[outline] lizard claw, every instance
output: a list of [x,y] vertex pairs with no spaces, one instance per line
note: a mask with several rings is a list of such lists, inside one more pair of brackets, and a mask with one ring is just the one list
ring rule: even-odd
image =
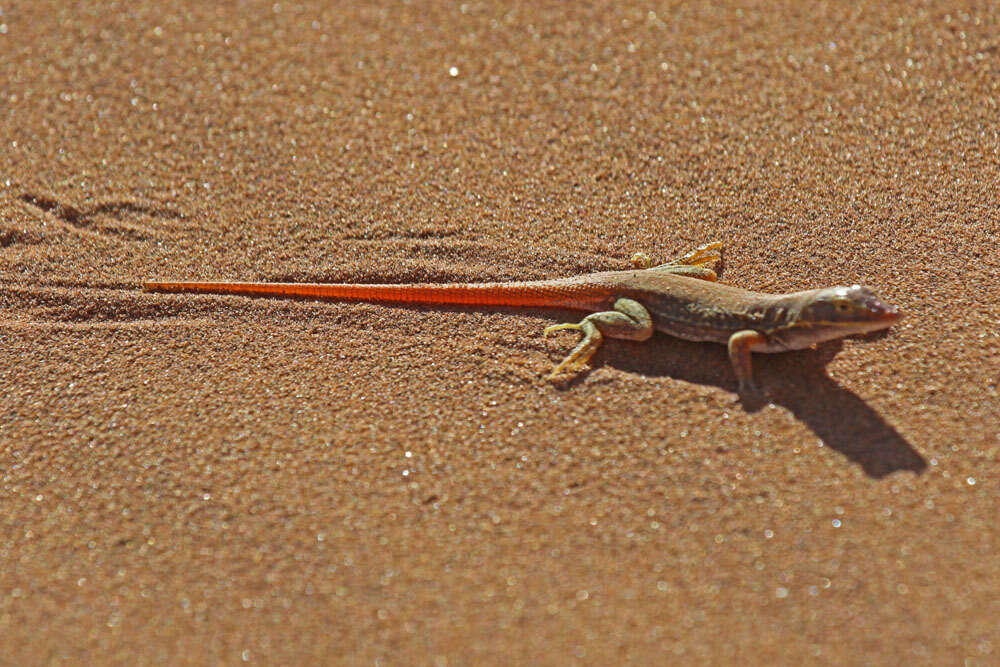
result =
[[701,266],[719,261],[721,258],[721,249],[724,243],[720,241],[716,241],[701,245],[685,255],[671,262],[671,264],[693,266]]

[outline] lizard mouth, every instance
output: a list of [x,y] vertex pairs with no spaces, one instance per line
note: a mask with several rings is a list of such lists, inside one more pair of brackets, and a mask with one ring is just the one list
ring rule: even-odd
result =
[[885,326],[891,326],[899,321],[903,318],[903,314],[896,305],[885,304],[880,302],[877,304],[873,304],[872,310],[875,317],[876,321]]

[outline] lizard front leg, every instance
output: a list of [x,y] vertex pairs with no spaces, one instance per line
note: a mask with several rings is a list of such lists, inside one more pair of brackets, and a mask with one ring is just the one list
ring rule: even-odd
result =
[[738,381],[738,393],[743,394],[754,394],[758,392],[753,380],[751,355],[752,351],[763,351],[767,340],[766,336],[754,330],[744,330],[735,333],[728,339],[728,350],[731,362]]
[[589,315],[578,324],[568,323],[553,325],[544,330],[545,336],[555,331],[570,329],[583,331],[584,337],[574,349],[552,372],[546,379],[555,379],[561,372],[577,370],[584,367],[600,346],[605,336],[612,338],[640,341],[645,341],[653,335],[654,329],[651,316],[644,306],[631,299],[621,298],[615,301],[613,311],[600,312]]

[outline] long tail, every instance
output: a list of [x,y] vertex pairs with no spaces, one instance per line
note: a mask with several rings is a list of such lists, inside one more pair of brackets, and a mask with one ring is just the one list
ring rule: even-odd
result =
[[482,306],[549,307],[589,310],[579,289],[553,281],[502,283],[385,284],[214,282],[183,282],[147,281],[142,284],[145,291],[223,294],[270,297],[293,297],[331,300],[425,304],[449,304]]

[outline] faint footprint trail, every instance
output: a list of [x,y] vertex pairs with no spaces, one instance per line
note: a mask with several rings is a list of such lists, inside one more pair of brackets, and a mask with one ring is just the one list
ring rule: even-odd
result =
[[0,249],[9,248],[18,245],[35,245],[42,242],[42,236],[29,230],[5,228],[0,228]]
[[0,328],[24,329],[28,328],[59,329],[127,328],[167,326],[201,326],[212,321],[210,311],[202,303],[164,302],[127,288],[95,288],[84,285],[56,286],[9,287],[0,291]]
[[[19,200],[41,211],[52,215],[78,232],[116,238],[122,238],[135,241],[149,240],[156,237],[158,231],[137,221],[143,217],[179,220],[185,218],[184,214],[168,207],[146,205],[131,201],[106,201],[82,208],[60,202],[54,198],[32,193],[25,193],[17,197]],[[110,223],[100,218],[111,218],[116,222]]]

